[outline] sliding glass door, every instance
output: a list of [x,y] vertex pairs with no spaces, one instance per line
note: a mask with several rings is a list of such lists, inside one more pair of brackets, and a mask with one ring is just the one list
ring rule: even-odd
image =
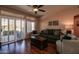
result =
[[1,21],[1,42],[8,42],[9,41],[8,38],[9,38],[8,33],[9,35],[8,29],[9,31],[8,26],[8,19],[6,18],[2,18]]
[[25,19],[13,18],[1,17],[0,20],[1,18],[0,23],[0,34],[1,42],[3,43],[7,42],[11,42],[23,39],[25,39],[26,29],[28,34],[28,32],[33,32],[31,31],[35,30],[35,22],[33,21],[26,21]]
[[2,19],[1,17],[0,23],[0,27],[1,29],[0,34],[1,32],[0,38],[1,36],[1,42],[3,43],[7,42],[11,42],[23,39],[25,38],[25,34],[26,32],[25,31],[26,21],[22,19],[18,19],[8,18],[3,17]]
[[14,41],[15,36],[14,38],[15,34],[14,36],[15,30],[14,23],[14,19],[9,19],[9,26],[8,24],[9,28],[9,32],[8,30],[9,34],[8,33],[9,37],[9,41]]
[[16,39],[19,40],[20,40],[21,36],[21,20],[16,20]]
[[21,39],[25,39],[25,38],[26,34],[25,36],[26,32],[26,21],[24,20],[22,20],[21,29]]
[[25,37],[25,32],[26,34],[25,29],[25,24],[26,26],[25,20],[18,20],[20,19],[16,20],[16,39],[18,40],[26,38]]

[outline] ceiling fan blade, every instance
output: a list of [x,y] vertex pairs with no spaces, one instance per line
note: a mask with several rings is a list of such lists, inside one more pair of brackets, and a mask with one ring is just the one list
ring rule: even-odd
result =
[[38,8],[38,5],[33,5],[33,8]]
[[43,5],[38,5],[38,8],[45,6]]
[[45,6],[43,5],[27,5],[27,6],[35,8],[39,8]]
[[46,12],[45,10],[39,9],[39,11]]

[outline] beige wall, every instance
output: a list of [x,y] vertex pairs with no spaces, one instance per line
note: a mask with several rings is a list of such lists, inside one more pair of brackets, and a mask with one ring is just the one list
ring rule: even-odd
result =
[[[63,26],[68,29],[69,28],[72,26],[73,26],[74,16],[78,14],[79,14],[79,8],[74,8],[70,9],[67,9],[59,12],[59,13],[54,14],[53,15],[51,11],[49,14],[42,17],[40,23],[40,30],[41,30],[45,29],[49,27],[48,24],[49,21],[52,20],[59,20],[60,25],[57,27],[63,27]],[[52,27],[49,28],[56,28],[52,26]]]

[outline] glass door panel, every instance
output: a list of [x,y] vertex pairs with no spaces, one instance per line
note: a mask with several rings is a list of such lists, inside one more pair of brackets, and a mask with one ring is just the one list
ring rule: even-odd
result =
[[24,39],[25,37],[25,32],[26,34],[25,29],[25,20],[22,20],[22,24],[21,27],[22,25],[21,30],[21,39]]
[[8,42],[8,19],[6,18],[1,18],[1,42]]
[[21,39],[21,20],[16,20],[16,39],[19,40]]
[[14,19],[9,19],[9,41],[14,41],[14,30],[15,32],[14,25]]

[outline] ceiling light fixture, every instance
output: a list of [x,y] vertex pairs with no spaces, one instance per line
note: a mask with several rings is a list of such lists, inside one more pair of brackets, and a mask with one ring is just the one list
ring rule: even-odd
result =
[[39,10],[36,8],[34,8],[33,11],[37,12]]
[[37,14],[38,10],[39,9],[35,8],[32,10],[36,13],[34,14]]
[[28,5],[34,9],[32,9],[35,13],[36,15],[38,11],[43,12],[44,12],[46,11],[39,8],[43,7],[43,5]]

